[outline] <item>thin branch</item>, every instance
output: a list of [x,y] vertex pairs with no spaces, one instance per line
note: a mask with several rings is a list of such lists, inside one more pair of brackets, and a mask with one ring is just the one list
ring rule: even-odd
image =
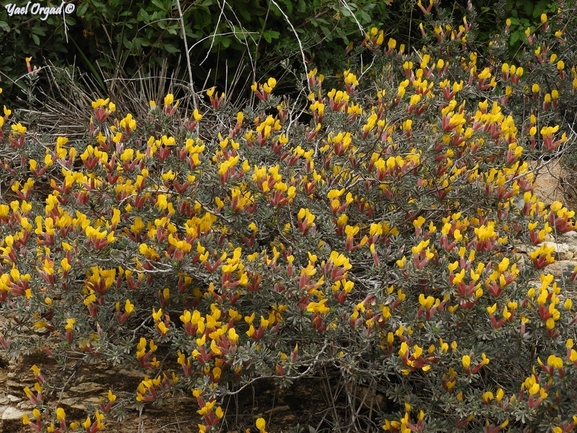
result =
[[358,27],[360,32],[362,35],[364,37],[366,33],[364,29],[349,6],[345,0],[340,0],[343,5],[348,11],[351,15],[351,16],[357,24]]
[[180,3],[180,0],[176,0],[176,5],[177,3],[182,33],[182,35],[185,47],[186,59],[190,83],[190,89],[192,93],[193,103],[194,109],[198,109],[197,96],[194,89],[194,84],[190,59],[188,52],[188,46],[185,26],[184,22],[183,15]]
[[[304,53],[304,49],[302,45],[301,41],[295,28],[289,18],[285,13],[280,7],[275,0],[270,0],[278,9],[281,13],[291,28],[296,38],[299,45],[301,55],[303,64],[305,71],[306,76],[308,76],[308,71],[306,58]],[[307,79],[306,81],[309,92],[311,91],[310,85]]]
[[221,19],[224,14],[224,8],[226,4],[226,0],[221,7],[217,22],[215,27],[214,32],[211,38],[211,42],[210,46],[207,51],[205,58],[200,62],[200,66],[201,65],[207,60],[210,53],[214,45],[214,43],[215,39],[218,34],[217,33],[221,20]]

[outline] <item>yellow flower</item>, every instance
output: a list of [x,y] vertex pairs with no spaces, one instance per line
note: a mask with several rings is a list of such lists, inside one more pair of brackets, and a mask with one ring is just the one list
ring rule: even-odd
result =
[[324,314],[329,312],[330,308],[326,306],[327,299],[323,299],[319,302],[310,302],[306,309],[307,309],[308,312],[315,313]]
[[65,329],[68,331],[69,331],[73,330],[75,322],[75,319],[73,318],[68,318],[66,322],[68,323],[65,325]]
[[266,429],[265,431],[266,425],[266,421],[262,418],[258,418],[255,424],[260,433],[266,433]]
[[494,397],[493,393],[490,391],[486,391],[482,396],[482,397],[485,402],[485,403],[489,403]]
[[128,298],[125,303],[125,312],[129,314],[133,312],[134,310],[134,306],[130,301]]
[[91,104],[93,109],[98,109],[96,108],[102,107],[108,104],[110,100],[108,99],[110,98],[105,99],[105,100],[100,98],[96,101],[93,101]]
[[64,257],[61,261],[61,265],[62,269],[66,272],[70,270],[71,268],[71,266],[66,257]]
[[37,376],[39,376],[41,373],[40,369],[36,365],[32,365],[30,369],[32,370],[34,375]]
[[166,106],[171,106],[174,100],[174,95],[170,93],[166,95],[164,99],[164,105]]
[[66,415],[64,409],[59,407],[58,409],[57,407],[56,414],[57,420],[61,421],[66,419]]
[[11,126],[12,131],[19,134],[24,134],[27,130],[28,129],[19,122],[16,124]]
[[109,402],[114,403],[116,401],[117,397],[110,389],[107,396],[109,401]]
[[562,358],[558,357],[554,355],[550,355],[547,360],[547,365],[549,365],[551,367],[559,369],[562,368],[564,363]]
[[157,326],[161,334],[164,335],[168,332],[169,329],[167,327],[164,322],[159,322]]
[[267,93],[271,93],[277,83],[275,78],[272,77],[268,79],[267,83],[263,85],[263,90]]

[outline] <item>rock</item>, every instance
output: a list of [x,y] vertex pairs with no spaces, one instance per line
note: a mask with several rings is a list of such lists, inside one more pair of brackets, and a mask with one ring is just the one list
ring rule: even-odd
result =
[[35,408],[35,405],[30,402],[29,400],[25,400],[18,403],[16,406],[18,409],[30,412]]
[[554,275],[558,280],[562,280],[570,277],[574,269],[577,265],[577,261],[571,260],[559,260],[546,267],[545,271]]
[[26,386],[29,386],[26,384],[22,383],[12,380],[8,379],[5,384],[6,384],[7,388],[14,389],[22,391]]
[[102,398],[93,396],[94,397],[90,397],[83,399],[83,401],[92,405],[96,405],[100,404]]
[[574,244],[577,243],[577,231],[572,230],[561,235],[560,237],[565,239],[566,241]]
[[548,161],[530,161],[529,164],[530,170],[535,173],[535,182],[534,193],[547,205],[549,205],[555,201],[566,202],[563,192],[563,179],[567,177],[567,171],[561,164],[560,158],[556,158]]
[[7,394],[6,397],[11,403],[15,403],[21,401],[23,398],[10,394]]
[[17,431],[21,431],[22,425],[22,416],[25,414],[30,414],[32,410],[23,411],[14,407],[8,406],[0,406],[0,433],[12,433]]
[[143,373],[137,370],[130,370],[122,369],[119,371],[115,372],[115,374],[123,375],[123,376],[136,378],[141,379],[143,378]]
[[79,394],[94,394],[99,393],[99,392],[104,390],[104,387],[100,384],[93,382],[84,382],[70,388],[71,392]]
[[14,407],[8,406],[10,407],[6,407],[2,414],[2,420],[21,420],[23,415],[27,413],[28,412],[22,411]]
[[78,398],[63,398],[60,402],[60,403],[65,409],[72,408],[84,411],[88,408],[80,402],[82,401]]

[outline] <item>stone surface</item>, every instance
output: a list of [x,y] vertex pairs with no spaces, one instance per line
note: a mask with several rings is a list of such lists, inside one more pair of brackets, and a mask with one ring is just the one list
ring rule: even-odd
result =
[[99,405],[100,401],[100,397],[90,397],[86,398],[74,397],[69,397],[61,400],[60,403],[64,408],[70,408],[82,411],[86,411],[90,406],[94,407]]
[[11,394],[7,394],[6,397],[9,401],[13,403],[18,402],[22,400],[23,399],[19,397]]
[[74,393],[81,394],[89,394],[93,395],[99,393],[104,390],[104,387],[100,384],[93,382],[83,382],[78,385],[70,387],[70,391]]
[[2,414],[2,420],[21,420],[22,416],[28,412],[23,411],[11,406],[7,406],[9,407],[6,407]]
[[560,238],[561,239],[565,240],[567,242],[573,243],[577,242],[577,231],[573,231],[575,230],[571,231],[570,231],[561,235]]
[[560,201],[563,203],[567,203],[563,191],[563,183],[568,174],[567,170],[562,166],[559,158],[546,161],[530,161],[529,164],[530,169],[535,172],[536,176],[535,181],[535,186],[534,190],[537,196],[547,205],[549,205],[555,201]]
[[553,263],[545,268],[546,272],[554,275],[554,276],[562,281],[564,277],[565,278],[569,278],[573,272],[573,270],[577,265],[577,261],[573,260],[558,260]]

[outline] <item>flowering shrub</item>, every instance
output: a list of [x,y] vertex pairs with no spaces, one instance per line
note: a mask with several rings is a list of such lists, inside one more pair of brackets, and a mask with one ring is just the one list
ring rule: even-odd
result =
[[[2,119],[3,175],[14,197],[0,206],[1,242],[0,312],[11,319],[0,333],[1,350],[13,358],[38,348],[61,362],[80,352],[85,359],[137,366],[144,375],[133,396],[138,405],[153,402],[178,392],[191,393],[198,400],[199,431],[217,431],[226,413],[223,401],[249,384],[268,377],[287,385],[298,378],[316,374],[336,384],[330,404],[339,405],[329,425],[350,430],[377,428],[395,432],[516,430],[570,432],[577,423],[574,383],[577,374],[576,313],[571,296],[577,269],[567,280],[556,280],[546,269],[556,258],[546,239],[572,230],[574,213],[557,201],[547,208],[533,192],[534,178],[525,159],[533,153],[554,153],[569,137],[541,111],[554,109],[552,91],[549,104],[520,66],[485,67],[473,53],[460,52],[468,23],[461,29],[434,28],[440,43],[410,55],[375,29],[368,34],[363,47],[375,59],[371,70],[344,71],[340,87],[326,90],[316,69],[307,76],[309,123],[300,122],[294,105],[274,93],[275,79],[252,85],[260,104],[236,112],[215,88],[208,91],[209,108],[182,114],[172,94],[151,106],[145,119],[118,112],[110,100],[95,100],[86,139],[72,143],[64,136],[45,146],[6,110]],[[23,420],[35,431],[102,430],[107,412],[123,404],[111,390],[84,422],[69,421],[63,409],[47,405],[44,390],[55,386],[35,367],[36,386],[23,390],[37,409]],[[574,97],[577,75],[575,66],[548,60],[568,96]],[[510,112],[520,98],[536,111]],[[518,242],[535,247],[526,256],[515,251]],[[23,330],[45,333],[44,339],[22,338]],[[257,419],[256,428],[265,432],[265,419]],[[164,359],[174,360],[175,370],[165,366]]]

